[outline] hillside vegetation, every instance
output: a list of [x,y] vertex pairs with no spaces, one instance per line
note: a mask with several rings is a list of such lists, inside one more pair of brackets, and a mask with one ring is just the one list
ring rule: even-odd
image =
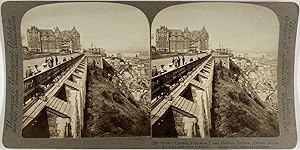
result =
[[276,111],[275,113],[268,104],[263,102],[254,91],[252,87],[242,75],[238,67],[237,67],[231,62],[230,69],[225,68],[221,66],[215,66],[214,78],[213,85],[213,99],[212,118],[212,122],[213,128],[211,132],[211,137],[270,137],[279,136],[279,128],[277,116]]
[[96,66],[89,65],[88,68],[87,94],[87,98],[85,116],[85,128],[83,132],[83,137],[94,137],[117,136],[150,136],[150,123],[149,110],[142,103],[135,101],[132,95],[128,93],[128,88],[119,84],[121,80],[117,76],[109,74],[109,72]]

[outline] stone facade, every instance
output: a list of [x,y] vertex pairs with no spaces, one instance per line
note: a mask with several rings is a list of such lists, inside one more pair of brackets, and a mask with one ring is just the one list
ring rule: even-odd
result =
[[156,30],[156,50],[160,51],[173,52],[185,53],[189,51],[195,52],[198,51],[208,50],[209,48],[209,36],[204,26],[200,31],[198,30],[190,31],[187,27],[182,30],[178,29],[169,29],[165,26],[161,26],[160,28]]
[[53,53],[66,52],[79,51],[81,47],[80,40],[80,35],[78,31],[77,31],[75,27],[72,28],[72,30],[66,30],[60,31],[58,27],[55,27],[54,30],[50,29],[40,29],[36,26],[32,26],[26,31],[27,37],[26,36],[27,41],[28,51],[45,52]]

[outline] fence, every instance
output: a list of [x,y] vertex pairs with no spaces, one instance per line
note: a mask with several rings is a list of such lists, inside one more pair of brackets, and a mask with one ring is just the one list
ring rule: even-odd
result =
[[36,94],[43,94],[44,92],[40,91],[43,89],[42,86],[46,86],[53,82],[54,79],[59,75],[68,70],[68,68],[74,64],[81,59],[84,55],[82,54],[72,59],[67,61],[54,67],[49,69],[45,71],[29,77],[24,79],[24,105],[25,105],[27,101],[34,97],[39,96]]
[[159,96],[163,96],[167,94],[168,94],[168,89],[166,89],[170,86],[172,86],[179,82],[180,77],[181,78],[189,72],[194,68],[203,62],[212,55],[208,55],[204,57],[203,57],[185,65],[179,67],[175,69],[168,72],[163,73],[159,75],[152,77],[151,82],[152,82],[151,86],[152,90],[151,94],[152,96],[152,100]]

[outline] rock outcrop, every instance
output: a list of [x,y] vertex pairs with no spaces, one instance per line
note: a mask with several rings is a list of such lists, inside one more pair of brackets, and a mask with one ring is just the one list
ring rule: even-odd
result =
[[212,124],[213,128],[211,131],[211,136],[214,137],[272,137],[279,136],[279,126],[278,122],[277,113],[273,111],[272,107],[267,103],[263,102],[255,92],[253,88],[245,78],[239,68],[231,62],[229,70],[221,66],[215,66],[214,74],[213,89],[213,97],[212,118]]
[[144,104],[140,102],[135,100],[133,96],[128,92],[128,88],[122,84],[122,82],[117,75],[111,73],[111,71],[100,68],[96,66],[90,65],[88,67],[87,96],[85,116],[85,128],[83,134],[84,137],[97,137],[118,136],[122,137],[127,136],[150,136],[150,111]]

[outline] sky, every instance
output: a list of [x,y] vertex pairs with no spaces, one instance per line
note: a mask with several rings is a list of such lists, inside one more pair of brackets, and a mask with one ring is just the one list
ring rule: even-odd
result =
[[41,29],[54,29],[54,27],[58,26],[60,30],[71,30],[74,25],[81,36],[81,44],[87,48],[93,43],[96,47],[103,48],[108,52],[136,52],[149,50],[150,36],[150,32],[148,20],[141,11],[134,7],[120,4],[104,3],[80,3],[71,3],[51,4],[40,6],[33,8],[26,13],[22,19],[21,27],[22,37],[26,37],[26,29],[31,26],[36,26]]
[[[168,7],[157,14],[152,24],[151,35],[155,35],[155,30],[162,25],[166,26],[170,29],[182,29],[187,26],[191,30],[201,30],[204,25],[209,35],[209,41],[212,48],[218,48],[220,44],[222,48],[232,48],[234,52],[245,52],[253,53],[260,52],[265,53],[273,52],[277,53],[278,49],[279,29],[279,23],[276,14],[269,9],[259,5],[236,3],[195,3],[191,4],[185,4]],[[150,41],[154,43],[154,40]]]

